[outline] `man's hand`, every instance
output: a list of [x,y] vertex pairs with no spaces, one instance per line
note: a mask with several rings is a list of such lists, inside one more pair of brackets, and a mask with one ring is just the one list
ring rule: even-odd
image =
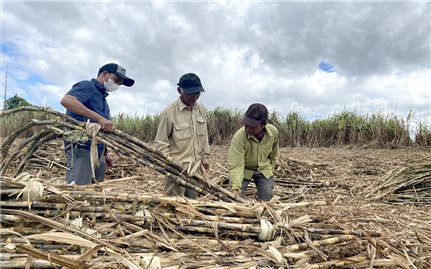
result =
[[206,171],[209,171],[209,164],[207,163],[202,163],[203,166]]
[[106,132],[112,132],[114,128],[112,122],[104,118],[103,116],[92,110],[83,105],[75,96],[67,95],[67,94],[62,98],[61,103],[66,109],[72,112],[97,122],[102,126],[101,129]]
[[231,189],[231,192],[237,196],[239,196],[241,194],[241,190],[238,188],[235,188]]
[[110,121],[102,117],[101,117],[98,122],[102,127],[101,128],[103,131],[108,132],[112,132],[114,129],[113,123]]
[[113,168],[113,159],[111,157],[107,152],[105,155],[105,158],[107,169],[109,169]]

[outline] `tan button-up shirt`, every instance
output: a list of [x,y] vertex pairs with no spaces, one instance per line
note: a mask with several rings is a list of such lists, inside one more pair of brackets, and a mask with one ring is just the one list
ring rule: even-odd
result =
[[157,149],[172,157],[182,164],[194,163],[200,160],[206,165],[209,161],[209,146],[207,125],[208,119],[208,114],[206,109],[201,103],[196,103],[191,111],[178,97],[178,100],[170,105],[160,113],[160,119],[155,140],[155,145]]

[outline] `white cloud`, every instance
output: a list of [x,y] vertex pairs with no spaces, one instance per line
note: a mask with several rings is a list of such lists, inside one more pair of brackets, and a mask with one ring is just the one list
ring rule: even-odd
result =
[[[200,99],[210,110],[218,106],[245,110],[251,102],[261,102],[285,116],[289,111],[299,111],[308,115],[326,115],[345,110],[367,113],[392,111],[404,116],[412,109],[417,117],[431,121],[430,96],[431,75],[430,50],[430,18],[431,10],[429,2],[374,2],[273,2],[249,3],[230,1],[205,2],[180,2],[158,1],[153,2],[121,1],[112,8],[112,2],[10,2],[3,3],[2,18],[2,65],[7,64],[9,72],[8,91],[11,96],[16,93],[36,103],[49,102],[52,107],[59,108],[59,99],[78,81],[95,77],[100,66],[113,60],[127,68],[127,74],[137,80],[133,88],[122,87],[107,98],[114,115],[123,112],[131,115],[156,114],[177,98],[176,85],[180,76],[188,72],[194,72],[200,76],[206,92]],[[327,73],[317,69],[322,58],[333,66],[337,72]]]

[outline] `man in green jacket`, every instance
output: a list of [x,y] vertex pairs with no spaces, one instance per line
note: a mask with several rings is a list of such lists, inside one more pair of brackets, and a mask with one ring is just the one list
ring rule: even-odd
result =
[[257,188],[257,195],[260,200],[267,201],[272,198],[274,184],[273,173],[278,154],[279,144],[279,132],[276,127],[268,123],[268,110],[263,104],[255,103],[249,107],[242,122],[244,126],[238,130],[234,136],[229,149],[228,158],[228,166],[230,181],[231,191],[236,194],[244,195],[246,189],[249,183],[253,180]]

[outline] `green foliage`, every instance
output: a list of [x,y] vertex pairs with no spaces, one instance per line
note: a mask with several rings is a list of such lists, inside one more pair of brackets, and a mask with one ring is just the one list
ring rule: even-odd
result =
[[159,120],[159,116],[153,116],[149,115],[143,116],[136,116],[132,117],[124,114],[123,112],[112,118],[113,125],[114,123],[115,128],[132,135],[144,141],[149,141],[154,140],[157,130]]
[[219,107],[210,112],[209,110],[208,117],[208,128],[209,140],[210,144],[225,145],[229,143],[236,130],[241,127],[242,113],[236,110],[233,113],[231,110],[220,108]]
[[[362,147],[389,148],[411,146],[431,146],[431,128],[423,123],[417,123],[417,130],[409,130],[410,123],[415,116],[411,111],[405,119],[385,114],[360,115],[350,112],[343,112],[331,115],[325,119],[307,120],[300,112],[290,112],[284,119],[276,111],[269,114],[269,122],[278,128],[280,133],[280,145],[294,147],[299,146],[324,147],[350,145]],[[210,144],[221,145],[229,145],[234,133],[242,126],[241,122],[244,112],[224,109],[220,107],[208,112],[208,130]],[[154,140],[157,131],[159,116],[131,116],[120,113],[112,119],[115,128],[134,136],[146,142],[150,142]],[[0,134],[4,137],[34,119],[46,119],[46,115],[39,113],[23,112],[0,118]],[[28,137],[36,131],[32,128],[32,131],[25,134],[21,137]],[[412,141],[411,134],[415,134]]]
[[[341,146],[346,145],[373,147],[402,147],[416,144],[409,137],[409,124],[413,117],[411,112],[405,120],[394,116],[379,114],[367,115],[358,115],[352,112],[343,112],[332,115],[325,119],[319,119],[312,121],[307,120],[298,112],[291,112],[284,118],[275,112],[269,114],[269,122],[278,128],[280,132],[280,145],[294,147],[300,146],[319,147]],[[210,144],[221,145],[229,145],[230,141],[237,130],[242,126],[241,121],[244,115],[240,112],[218,107],[208,113],[208,132]],[[158,116],[131,117],[120,114],[114,120],[115,127],[148,142],[153,140],[157,131]],[[429,145],[431,140],[430,130],[427,126],[421,125],[420,135],[415,140],[425,145]]]
[[23,98],[19,97],[18,95],[14,95],[13,97],[8,98],[5,102],[4,110],[8,110],[16,108],[23,106],[31,106],[31,104]]
[[[51,115],[46,113],[34,112],[23,111],[23,112],[11,114],[4,117],[0,117],[0,137],[6,137],[12,132],[22,127],[26,124],[28,124],[34,119],[41,120],[45,120],[50,119],[55,117]],[[40,127],[35,127],[27,130],[17,137],[21,138],[27,138],[39,131]]]
[[417,133],[416,131],[415,140],[415,144],[418,146],[422,146],[427,147],[431,146],[431,128],[425,124],[423,123],[419,123]]

